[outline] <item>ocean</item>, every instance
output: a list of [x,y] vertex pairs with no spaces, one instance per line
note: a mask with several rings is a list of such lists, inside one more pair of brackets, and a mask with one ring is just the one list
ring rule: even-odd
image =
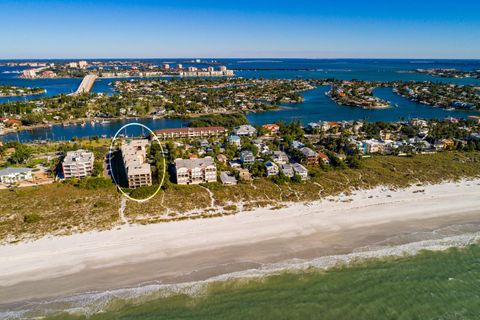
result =
[[[459,225],[442,228],[418,237],[431,239],[399,245],[407,239],[391,239],[375,248],[364,248],[350,254],[324,257],[309,261],[293,261],[288,265],[283,263],[255,270],[220,276],[209,281],[170,285],[154,283],[137,287],[90,293],[42,302],[32,302],[18,310],[0,313],[0,319],[20,319],[29,318],[77,320],[82,319],[102,320],[119,319],[193,319],[343,319],[369,320],[374,319],[477,319],[480,312],[480,253],[478,225]],[[417,235],[409,235],[411,241]]]
[[[438,81],[459,84],[480,85],[480,79],[460,79],[435,77],[412,72],[418,68],[455,68],[463,70],[480,70],[480,60],[400,60],[376,59],[217,59],[214,65],[225,65],[229,68],[236,70],[236,76],[252,78],[306,78],[319,79],[326,78],[389,81],[397,80]],[[399,106],[383,110],[365,110],[358,108],[338,105],[325,96],[328,87],[320,87],[304,93],[305,99],[303,103],[282,105],[279,110],[248,114],[247,118],[254,126],[274,122],[299,120],[305,124],[322,120],[327,121],[354,120],[383,121],[396,121],[413,118],[440,119],[451,116],[465,118],[469,115],[480,115],[480,112],[449,111],[420,104],[398,96],[388,88],[378,88],[374,94]],[[26,141],[41,140],[68,140],[74,137],[103,136],[112,137],[121,125],[131,122],[139,122],[153,129],[171,128],[185,126],[186,123],[177,119],[164,119],[160,121],[153,121],[149,119],[134,119],[115,122],[103,126],[87,124],[85,127],[75,126],[68,127],[56,126],[52,128],[41,128],[0,137],[4,141],[15,140]],[[81,79],[49,79],[31,80],[19,79],[17,74],[3,72],[22,71],[21,67],[0,67],[0,84],[42,87],[47,89],[46,97],[62,93],[66,94],[76,91]],[[98,79],[93,88],[93,92],[114,93],[109,83],[115,79]],[[186,67],[185,59],[154,59],[149,61],[160,64],[165,60],[172,64],[183,63]],[[0,102],[27,99],[36,97],[18,97],[16,98],[0,98]],[[197,66],[206,66],[210,63],[201,63]]]

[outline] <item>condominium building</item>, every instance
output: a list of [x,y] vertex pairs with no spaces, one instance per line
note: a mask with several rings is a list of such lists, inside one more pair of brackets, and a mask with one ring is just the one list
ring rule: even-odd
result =
[[38,69],[27,69],[23,71],[23,77],[27,79],[31,79],[36,78]]
[[78,62],[78,67],[83,69],[87,68],[88,64],[88,62],[84,60]]
[[227,130],[223,127],[198,127],[196,128],[179,128],[165,129],[154,131],[159,139],[167,139],[184,138],[188,139],[193,138],[219,137],[227,135]]
[[1,169],[0,172],[0,183],[10,184],[26,180],[31,180],[33,176],[32,175],[32,169],[28,168],[7,168],[5,169]]
[[212,157],[204,157],[206,158],[188,159],[177,159],[174,161],[175,167],[175,172],[176,180],[177,184],[197,184],[217,181],[217,171],[216,166]]
[[67,152],[66,156],[62,164],[63,174],[65,179],[76,178],[80,179],[91,175],[93,170],[94,158],[94,153],[84,150],[80,149],[79,150]]
[[151,167],[146,161],[146,148],[148,144],[148,140],[144,139],[139,140],[129,140],[124,143],[121,148],[122,157],[126,176],[128,181],[128,188],[135,188],[152,185]]

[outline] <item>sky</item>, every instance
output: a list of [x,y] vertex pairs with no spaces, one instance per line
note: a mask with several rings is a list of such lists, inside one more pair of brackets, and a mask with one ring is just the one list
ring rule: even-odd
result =
[[211,1],[95,0],[70,1],[38,0],[0,0],[0,59],[65,58],[441,58],[480,59],[480,0],[437,1],[425,0],[379,1],[329,0],[305,1],[301,0]]

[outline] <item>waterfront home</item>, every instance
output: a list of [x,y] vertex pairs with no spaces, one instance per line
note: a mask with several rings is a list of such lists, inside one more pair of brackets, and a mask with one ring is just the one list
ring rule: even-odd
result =
[[249,136],[251,137],[256,135],[257,131],[253,126],[249,125],[242,125],[238,127],[236,127],[233,131],[233,133],[238,136]]
[[249,165],[254,163],[255,162],[255,158],[251,150],[245,150],[240,153],[240,160],[243,165]]
[[67,179],[74,178],[80,179],[91,175],[93,171],[94,157],[93,153],[85,150],[79,149],[80,150],[66,152],[67,153],[62,163],[63,178]]
[[428,122],[426,120],[420,119],[412,119],[410,122],[411,125],[413,126],[422,127],[426,127],[428,126]]
[[223,185],[236,185],[237,183],[237,181],[234,175],[227,171],[222,171],[220,175],[220,179]]
[[294,171],[292,165],[288,164],[289,163],[285,163],[280,165],[280,171],[286,176],[290,178],[294,176]]
[[301,154],[302,153],[306,163],[309,165],[318,165],[319,161],[318,154],[314,151],[311,149],[307,147],[304,147],[300,149]]
[[174,172],[176,179],[177,184],[197,184],[204,183],[213,182],[217,181],[217,171],[216,166],[212,157],[204,157],[206,158],[188,159],[176,159],[174,162]]
[[155,133],[159,139],[174,139],[178,138],[183,139],[202,138],[215,137],[221,137],[227,135],[227,130],[223,127],[199,127],[197,128],[179,128],[163,129],[155,131]]
[[274,135],[278,133],[280,129],[280,126],[276,124],[266,124],[262,126],[268,133],[270,135]]
[[270,161],[267,161],[265,164],[266,171],[267,175],[267,177],[274,176],[275,176],[279,174],[279,167],[274,163]]
[[292,163],[292,167],[295,173],[295,174],[300,176],[302,180],[307,180],[308,178],[308,170],[302,165],[298,163],[294,163],[293,165]]
[[274,151],[272,155],[272,161],[279,165],[288,163],[289,161],[289,159],[286,153],[282,151]]
[[30,180],[32,179],[32,169],[28,168],[6,168],[0,170],[0,183],[11,184],[21,181]]
[[152,185],[152,180],[150,164],[147,163],[146,148],[148,144],[148,140],[144,139],[139,140],[128,140],[122,145],[121,150],[125,173],[127,177],[129,188],[135,188]]
[[229,143],[237,147],[238,148],[242,147],[241,146],[241,138],[238,136],[236,135],[232,135],[228,137],[228,143]]

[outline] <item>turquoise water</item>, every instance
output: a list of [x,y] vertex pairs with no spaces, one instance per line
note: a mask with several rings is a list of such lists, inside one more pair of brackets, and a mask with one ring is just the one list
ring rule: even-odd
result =
[[[473,245],[463,249],[451,249],[445,252],[424,252],[414,257],[373,260],[322,272],[313,270],[296,273],[286,273],[269,277],[262,280],[236,280],[213,284],[200,294],[194,297],[182,294],[147,301],[121,300],[112,301],[105,312],[94,315],[90,319],[98,320],[123,319],[121,320],[178,319],[310,319],[334,320],[349,319],[361,320],[384,319],[390,320],[435,319],[477,319],[480,314],[480,246]],[[85,319],[85,317],[62,314],[49,319]]]

